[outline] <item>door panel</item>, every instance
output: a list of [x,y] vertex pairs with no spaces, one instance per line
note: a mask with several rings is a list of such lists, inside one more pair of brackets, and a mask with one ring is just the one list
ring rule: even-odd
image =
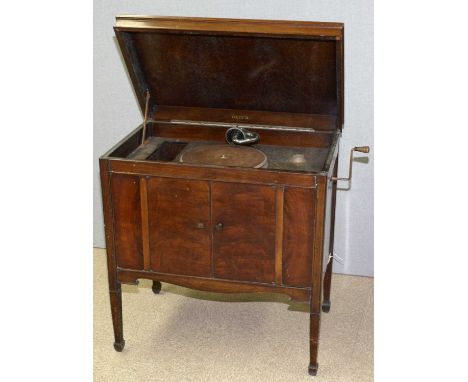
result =
[[275,187],[266,186],[213,182],[212,187],[213,256],[215,277],[234,280],[274,283],[275,258]]
[[150,253],[152,270],[160,272],[198,276],[211,276],[211,242],[210,201],[209,184],[204,181],[198,181],[162,178],[149,178],[147,184]]
[[116,261],[118,267],[140,270],[143,269],[143,256],[141,226],[141,212],[140,197],[139,178],[136,176],[117,174],[113,174],[111,178],[111,193],[113,208],[114,232],[114,244]]

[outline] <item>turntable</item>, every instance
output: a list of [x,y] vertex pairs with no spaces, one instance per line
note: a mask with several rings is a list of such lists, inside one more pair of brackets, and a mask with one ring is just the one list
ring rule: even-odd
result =
[[[144,118],[139,126],[100,159],[101,178],[107,249],[109,286],[116,351],[124,349],[121,283],[135,284],[140,279],[153,279],[153,292],[160,293],[161,281],[196,289],[223,293],[256,292],[283,293],[298,301],[307,301],[310,305],[310,351],[309,374],[316,374],[321,311],[329,311],[337,180],[351,179],[351,166],[348,178],[337,178],[339,143],[344,120],[343,25],[337,23],[292,22],[282,21],[123,16],[117,18],[115,33]],[[354,151],[368,152],[368,147],[356,147],[351,152],[351,160]],[[277,330],[288,330],[287,323]]]

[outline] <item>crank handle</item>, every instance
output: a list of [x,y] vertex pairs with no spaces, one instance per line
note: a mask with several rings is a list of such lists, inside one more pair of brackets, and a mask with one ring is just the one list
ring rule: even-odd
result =
[[370,151],[370,150],[369,146],[361,146],[359,147],[354,147],[353,150],[354,151],[365,153],[369,153]]
[[331,177],[332,182],[333,181],[340,181],[342,180],[351,182],[352,176],[353,159],[353,155],[354,151],[363,153],[367,154],[371,151],[370,150],[369,146],[359,146],[351,149],[350,153],[349,166],[349,172],[348,177]]

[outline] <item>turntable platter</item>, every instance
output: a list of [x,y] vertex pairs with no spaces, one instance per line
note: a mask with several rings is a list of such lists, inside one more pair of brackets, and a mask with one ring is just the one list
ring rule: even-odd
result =
[[190,164],[212,165],[236,167],[259,168],[266,167],[267,163],[267,157],[263,152],[251,147],[222,144],[203,144],[187,148],[181,155],[179,161]]

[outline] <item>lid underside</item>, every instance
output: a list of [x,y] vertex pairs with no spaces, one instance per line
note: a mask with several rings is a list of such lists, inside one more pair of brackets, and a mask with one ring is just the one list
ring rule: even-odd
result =
[[[334,124],[331,128],[342,128],[342,88],[343,84],[342,61],[342,36],[314,36],[314,23],[301,23],[310,26],[310,34],[299,35],[271,33],[259,34],[231,31],[224,33],[204,31],[185,30],[181,27],[176,29],[152,28],[131,28],[127,18],[125,28],[115,27],[117,37],[143,111],[146,90],[150,93],[150,118],[157,119],[159,109],[164,118],[180,119],[181,110],[190,110],[190,119],[209,120],[209,109],[218,109],[216,114],[219,120],[219,110],[226,110],[229,115],[225,120],[232,118],[245,123],[259,123],[262,116],[271,113],[284,113],[287,126],[287,115],[330,116]],[[189,19],[194,24],[206,23],[206,19]],[[256,121],[249,121],[249,112],[255,113]]]

